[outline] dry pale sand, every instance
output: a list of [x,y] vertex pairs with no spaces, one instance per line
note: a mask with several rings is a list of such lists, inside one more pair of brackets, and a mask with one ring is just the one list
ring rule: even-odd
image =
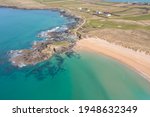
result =
[[113,44],[101,39],[97,38],[88,38],[88,37],[86,38],[81,40],[77,42],[77,44],[75,48],[75,50],[79,51],[83,50],[84,51],[90,51],[100,53],[111,57],[118,60],[123,63],[126,64],[131,67],[135,69],[138,73],[142,75],[149,81],[150,81],[150,56],[145,54],[146,53],[137,52],[127,48],[125,48],[121,46]]

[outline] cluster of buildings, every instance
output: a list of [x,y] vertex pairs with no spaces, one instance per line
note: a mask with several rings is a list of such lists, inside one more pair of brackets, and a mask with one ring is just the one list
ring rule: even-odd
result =
[[109,12],[105,12],[97,10],[96,11],[88,9],[89,8],[84,8],[81,7],[77,9],[83,12],[92,13],[94,15],[100,16],[101,15],[108,17],[112,16],[113,15]]

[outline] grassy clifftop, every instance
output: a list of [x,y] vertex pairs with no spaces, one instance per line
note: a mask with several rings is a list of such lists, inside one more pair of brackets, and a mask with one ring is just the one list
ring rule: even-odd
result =
[[[147,53],[150,53],[150,6],[148,5],[134,4],[116,3],[104,2],[100,2],[100,0],[0,0],[0,5],[5,6],[16,6],[20,8],[60,8],[69,10],[73,13],[80,16],[86,20],[85,24],[77,31],[80,33],[84,35],[96,36],[114,43],[119,44],[125,47],[135,49],[133,50],[143,51]],[[99,12],[99,14],[96,13]]]

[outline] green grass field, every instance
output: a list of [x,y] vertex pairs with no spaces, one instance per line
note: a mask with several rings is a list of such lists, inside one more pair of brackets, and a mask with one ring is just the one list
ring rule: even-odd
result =
[[85,24],[85,28],[97,28],[101,29],[108,28],[113,28],[120,29],[129,30],[134,29],[132,30],[141,29],[150,30],[150,26],[146,26],[131,24],[127,23],[113,22],[108,20],[104,20],[94,19],[96,20],[92,20],[88,21],[86,25]]

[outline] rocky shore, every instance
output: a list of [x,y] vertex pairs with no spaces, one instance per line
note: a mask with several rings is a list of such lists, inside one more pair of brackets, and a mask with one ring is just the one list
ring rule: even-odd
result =
[[30,49],[16,50],[12,50],[9,52],[10,58],[10,62],[15,66],[19,67],[23,67],[29,65],[34,65],[40,62],[47,60],[55,54],[58,54],[65,53],[72,50],[72,49],[76,43],[77,39],[81,38],[81,35],[76,35],[76,32],[72,31],[75,29],[82,23],[82,19],[78,17],[73,15],[69,12],[64,10],[54,9],[51,10],[59,11],[61,16],[66,17],[72,20],[73,21],[69,23],[60,27],[56,27],[52,29],[40,32],[37,36],[40,38],[42,38],[42,41],[35,41]]

